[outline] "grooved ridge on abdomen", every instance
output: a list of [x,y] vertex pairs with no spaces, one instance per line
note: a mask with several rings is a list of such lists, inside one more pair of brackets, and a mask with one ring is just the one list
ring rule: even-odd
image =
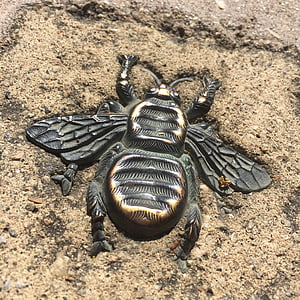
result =
[[178,161],[155,155],[151,155],[135,153],[125,155],[118,161],[112,169],[110,175],[110,191],[117,207],[118,207],[131,218],[142,218],[150,219],[150,221],[155,222],[161,217],[171,214],[180,204],[185,197],[186,189],[186,180],[184,171],[181,165]]

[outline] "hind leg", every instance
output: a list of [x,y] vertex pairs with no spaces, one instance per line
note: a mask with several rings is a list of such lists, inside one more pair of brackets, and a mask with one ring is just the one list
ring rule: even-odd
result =
[[87,196],[87,213],[91,218],[92,233],[93,239],[93,243],[92,247],[90,251],[90,256],[94,257],[100,252],[107,251],[111,251],[112,249],[106,238],[104,231],[104,224],[103,226],[104,219],[107,213],[105,205],[101,194],[100,193],[100,187],[98,182],[94,181],[89,185]]
[[104,199],[105,195],[104,196],[103,188],[105,181],[106,176],[108,171],[112,164],[115,156],[122,150],[122,145],[117,144],[104,154],[100,161],[99,165],[98,170],[94,179],[91,183],[88,188],[86,200],[87,206],[87,213],[91,218],[92,233],[93,239],[93,243],[92,247],[90,251],[90,256],[94,257],[100,252],[107,251],[111,251],[112,249],[109,243],[106,238],[104,231],[104,225],[103,223],[107,212]]
[[199,195],[197,175],[196,171],[189,157],[187,159],[188,164],[186,168],[189,181],[189,211],[185,227],[184,234],[179,246],[175,251],[177,263],[182,272],[186,272],[187,268],[186,261],[197,240],[198,240],[201,228],[201,218],[200,209],[198,205],[199,199]]

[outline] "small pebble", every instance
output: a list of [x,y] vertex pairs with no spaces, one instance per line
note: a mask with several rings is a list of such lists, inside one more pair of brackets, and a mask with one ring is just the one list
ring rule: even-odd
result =
[[9,100],[9,99],[13,99],[12,98],[11,92],[7,91],[5,93],[5,98]]
[[37,213],[38,209],[33,203],[30,203],[26,205],[25,208],[27,210],[35,213],[36,211]]
[[47,106],[43,106],[44,112],[47,114],[51,113],[51,108],[50,110]]
[[17,281],[15,285],[17,289],[18,288],[24,288],[28,287],[28,284],[27,284],[22,281]]
[[5,280],[3,285],[3,289],[5,290],[9,290],[11,287],[11,285],[9,280]]
[[219,8],[223,10],[224,9],[226,8],[226,4],[225,1],[221,0],[215,0],[216,3]]
[[11,237],[17,237],[18,236],[17,232],[13,229],[8,229],[8,231]]
[[49,218],[45,218],[43,221],[46,226],[49,226],[53,224],[54,223],[53,220],[52,220]]
[[34,203],[38,204],[42,204],[43,203],[43,199],[39,197],[31,197],[29,198],[28,199],[28,200]]
[[11,160],[18,161],[19,161],[23,160],[25,156],[23,151],[17,151],[14,153],[12,153]]
[[163,286],[161,283],[158,283],[154,285],[155,290],[159,291],[162,290]]
[[4,236],[0,236],[0,246],[2,244],[6,244],[7,242],[6,238]]

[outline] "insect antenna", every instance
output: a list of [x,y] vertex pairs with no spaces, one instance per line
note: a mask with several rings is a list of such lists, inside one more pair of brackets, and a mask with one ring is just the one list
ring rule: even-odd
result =
[[193,81],[193,79],[188,77],[184,78],[180,78],[172,82],[169,86],[172,88],[178,84],[179,83],[185,81]]
[[151,70],[144,68],[142,68],[142,70],[150,74],[154,79],[158,87],[161,85],[161,81],[159,79],[156,75],[157,74],[154,74]]

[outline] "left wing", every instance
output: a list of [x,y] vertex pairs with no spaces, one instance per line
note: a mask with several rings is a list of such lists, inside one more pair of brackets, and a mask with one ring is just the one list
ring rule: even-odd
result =
[[259,165],[242,154],[229,147],[224,145],[220,140],[218,140],[212,135],[204,130],[199,123],[188,127],[186,143],[186,149],[190,154],[198,171],[200,178],[212,189],[220,194],[229,194],[236,190],[245,193],[254,191],[258,191],[265,188],[271,183],[271,179],[265,170]]
[[79,115],[64,117],[57,117],[43,120],[34,124],[26,130],[28,139],[35,144],[49,152],[53,153],[61,157],[66,163],[87,164],[97,160],[100,155],[111,145],[115,142],[121,139],[126,129],[128,115],[124,114],[100,114],[92,116]]

